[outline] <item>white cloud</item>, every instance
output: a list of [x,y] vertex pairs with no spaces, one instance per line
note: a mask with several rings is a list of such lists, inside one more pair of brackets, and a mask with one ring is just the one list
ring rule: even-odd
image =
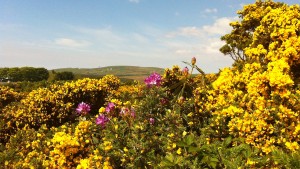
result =
[[166,37],[169,38],[173,38],[178,36],[189,37],[204,37],[210,35],[223,35],[230,32],[231,28],[229,25],[230,22],[237,19],[238,18],[234,18],[222,17],[223,18],[216,19],[216,21],[211,25],[205,25],[201,27],[192,26],[184,27],[179,28],[175,31],[170,32],[166,34]]
[[139,0],[129,0],[129,2],[135,3],[139,3],[141,1]]
[[215,16],[216,12],[217,14],[218,12],[217,8],[208,8],[204,9],[201,13],[201,17],[204,18],[211,18],[216,19],[217,16]]
[[59,38],[54,41],[55,43],[55,44],[67,47],[85,47],[91,45],[91,43],[87,41],[81,41],[68,38]]
[[177,36],[201,36],[202,34],[201,29],[198,28],[194,26],[190,26],[192,27],[182,27],[177,29],[179,30],[171,32],[170,31],[167,35],[166,33],[166,37],[171,38],[173,38]]
[[176,54],[181,55],[191,55],[192,51],[193,50],[185,49],[177,49],[175,52]]
[[224,44],[224,42],[223,42],[218,38],[211,38],[207,40],[207,44],[203,44],[205,45],[203,47],[208,54],[218,54],[219,52],[220,46],[221,48]]
[[211,25],[206,25],[202,27],[203,32],[205,32],[211,34],[215,34],[222,35],[226,33],[229,33],[230,29],[231,31],[231,26],[230,28],[229,23],[236,19],[233,18],[223,17],[218,19]]
[[217,13],[219,11],[215,8],[207,8],[203,11],[206,13]]

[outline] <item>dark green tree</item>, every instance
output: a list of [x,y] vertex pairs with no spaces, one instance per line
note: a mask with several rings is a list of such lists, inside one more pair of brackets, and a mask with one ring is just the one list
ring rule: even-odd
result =
[[73,72],[63,71],[65,72],[55,72],[54,76],[54,80],[73,80],[75,76],[74,76]]
[[47,80],[49,77],[49,71],[47,69],[43,68],[37,68],[35,69],[36,75],[35,80],[38,81]]
[[20,69],[21,68],[15,67],[13,68],[9,68],[8,72],[7,77],[13,81],[22,81],[23,79]]
[[9,78],[7,77],[8,75],[9,68],[0,68],[0,80],[5,80],[3,79]]
[[15,82],[24,81],[35,82],[39,81],[48,80],[49,76],[49,72],[47,69],[43,68],[24,67],[18,68],[20,67],[14,67],[12,68],[1,68],[0,71],[0,78],[5,79],[9,78],[8,79]]

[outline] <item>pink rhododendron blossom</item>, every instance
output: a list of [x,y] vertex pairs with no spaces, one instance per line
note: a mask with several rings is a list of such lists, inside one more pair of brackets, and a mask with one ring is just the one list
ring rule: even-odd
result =
[[104,114],[100,114],[97,118],[96,120],[96,124],[99,125],[103,126],[101,127],[104,128],[106,124],[109,120]]
[[153,73],[148,77],[147,77],[144,81],[148,87],[156,86],[160,86],[161,84],[162,78],[160,74],[153,72],[155,73]]
[[85,115],[91,110],[90,105],[86,103],[82,102],[81,102],[76,109],[76,111],[78,114]]
[[111,102],[109,103],[108,104],[106,107],[105,111],[108,113],[114,110],[115,108],[115,104]]

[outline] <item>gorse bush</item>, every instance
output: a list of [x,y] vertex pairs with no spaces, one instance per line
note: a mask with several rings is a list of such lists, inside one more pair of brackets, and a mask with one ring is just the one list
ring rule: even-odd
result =
[[298,141],[300,141],[298,137],[299,127],[299,90],[295,84],[296,74],[290,68],[294,66],[299,67],[299,34],[298,36],[300,22],[299,13],[300,9],[299,6],[290,6],[284,5],[279,8],[274,9],[268,8],[269,12],[261,19],[260,25],[254,31],[252,44],[245,50],[245,54],[252,62],[244,64],[242,70],[238,67],[228,68],[222,70],[217,80],[212,83],[212,87],[209,91],[205,91],[204,96],[199,93],[203,93],[202,88],[198,88],[195,93],[200,111],[204,113],[209,112],[213,117],[210,124],[214,130],[213,135],[217,138],[223,138],[229,135],[236,137],[244,137],[247,143],[261,149],[265,153],[269,153],[273,150],[275,146],[281,146],[293,151],[299,149]]
[[[224,68],[217,74],[205,74],[197,65],[195,57],[182,69],[178,66],[165,70],[163,75],[154,72],[145,79],[145,83],[121,84],[119,78],[112,76],[106,76],[99,80],[86,78],[72,82],[66,82],[60,85],[54,84],[47,88],[36,89],[24,96],[6,87],[1,89],[1,122],[0,166],[7,168],[167,168],[207,168],[211,169],[230,168],[300,168],[299,134],[300,130],[299,116],[300,110],[299,68],[300,44],[300,6],[291,6],[270,1],[257,1],[256,3],[248,5],[238,12],[242,20],[231,24],[233,32],[222,38],[228,44],[225,54],[236,54],[236,63],[230,68]],[[246,43],[238,45],[234,43]]]
[[17,102],[18,101],[22,98],[22,94],[19,93],[15,91],[11,88],[6,86],[0,86],[0,112],[1,114],[1,110],[6,106],[13,102]]
[[[78,103],[83,101],[89,103],[93,110],[97,110],[105,102],[105,98],[111,93],[119,87],[119,79],[113,76],[106,76],[99,80],[93,79],[84,79],[73,82],[67,82],[62,85],[53,85],[48,88],[40,88],[29,93],[25,98],[21,100],[19,104],[6,107],[1,115],[2,116],[2,120],[6,125],[1,129],[1,133],[6,133],[15,131],[24,127],[28,127],[38,129],[42,124],[46,124],[48,127],[57,126],[68,121],[73,121],[76,116],[75,109]],[[4,141],[8,138],[5,136],[0,139]],[[98,111],[93,111],[92,113],[96,113]]]

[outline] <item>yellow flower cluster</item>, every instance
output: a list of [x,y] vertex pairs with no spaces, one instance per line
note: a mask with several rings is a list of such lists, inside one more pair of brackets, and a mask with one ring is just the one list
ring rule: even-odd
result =
[[121,97],[121,96],[125,98],[126,99],[131,98],[135,96],[140,96],[142,92],[143,88],[144,87],[140,84],[136,84],[134,85],[123,85],[118,88],[118,90],[116,90],[115,95],[114,97],[117,98]]
[[0,109],[1,109],[7,105],[12,102],[17,101],[20,99],[21,99],[22,95],[19,93],[13,90],[13,89],[6,86],[2,86],[1,84],[0,89]]
[[295,65],[300,63],[299,58],[300,47],[299,34],[297,33],[300,29],[300,20],[299,5],[288,6],[287,4],[283,6],[272,10],[262,19],[261,24],[256,30],[254,36],[254,40],[255,38],[254,44],[261,43],[262,40],[264,40],[262,34],[268,34],[271,39],[267,55],[265,55],[265,61],[267,62],[272,61],[276,61],[284,57],[286,62],[287,61],[289,66]]
[[169,87],[173,85],[174,84],[178,83],[181,79],[185,77],[184,75],[183,77],[183,72],[181,71],[179,66],[177,65],[175,65],[171,68],[173,69],[166,68],[168,69],[165,69],[163,77],[164,81],[163,79],[163,86],[169,86]]
[[44,166],[51,168],[68,168],[72,167],[81,168],[88,168],[99,167],[103,166],[102,161],[102,156],[100,155],[98,150],[94,149],[92,142],[91,135],[92,137],[92,131],[91,127],[95,124],[90,121],[80,121],[76,127],[74,132],[65,126],[61,126],[61,131],[56,131],[52,139],[48,142],[48,146],[52,149],[48,155],[50,160],[45,160]]
[[[252,62],[244,64],[242,69],[237,67],[223,69],[217,79],[212,84],[212,90],[205,91],[200,87],[194,91],[195,99],[198,107],[199,113],[210,112],[214,119],[210,126],[215,130],[215,137],[224,137],[229,134],[237,137],[241,137],[245,138],[246,142],[260,149],[267,154],[271,152],[275,145],[279,144],[292,151],[299,149],[298,141],[300,141],[299,134],[300,127],[299,118],[300,109],[299,105],[299,91],[295,87],[295,77],[291,67],[299,67],[300,61],[300,39],[299,35],[300,29],[300,6],[283,6],[277,9],[267,8],[266,16],[262,16],[261,25],[255,30],[252,44],[244,52]],[[261,14],[257,13],[257,15],[245,16],[244,19],[251,18],[259,18]],[[244,7],[244,10],[249,10],[254,5]],[[266,42],[266,36],[270,36],[271,41]]]
[[81,146],[78,139],[75,137],[71,135],[64,132],[57,132],[51,141],[54,147],[54,148],[50,153],[50,161],[49,166],[55,168],[56,166],[63,167],[67,168],[67,166],[70,166],[75,162],[79,163],[77,162],[82,158],[76,158],[78,152],[80,151],[81,147]]
[[[67,160],[68,166],[65,167],[70,169],[70,166],[74,166],[74,168],[80,169],[99,168],[112,169],[110,162],[110,157],[104,157],[100,153],[97,147],[92,143],[93,127],[95,127],[95,123],[88,121],[82,121],[75,127],[75,131],[72,133],[65,133],[63,132],[62,136],[55,137],[56,134],[61,132],[56,132],[52,140],[50,141],[57,139],[56,143],[53,150],[54,152],[56,147],[63,146],[66,148],[58,150],[64,150],[64,154]],[[106,141],[103,137],[103,142],[99,144],[101,144],[106,153],[112,148],[112,144],[110,141]],[[59,159],[55,161],[51,160],[49,162],[49,166],[54,165],[56,161],[60,160],[64,160],[63,154],[60,154]],[[70,157],[66,155],[71,151],[65,152],[71,149],[76,147],[78,151],[73,153]],[[50,157],[52,157],[51,152],[50,153]],[[74,140],[72,145],[72,139]],[[67,141],[61,141],[65,139]],[[59,145],[57,145],[58,143],[59,141]],[[53,156],[56,157],[58,156]]]

